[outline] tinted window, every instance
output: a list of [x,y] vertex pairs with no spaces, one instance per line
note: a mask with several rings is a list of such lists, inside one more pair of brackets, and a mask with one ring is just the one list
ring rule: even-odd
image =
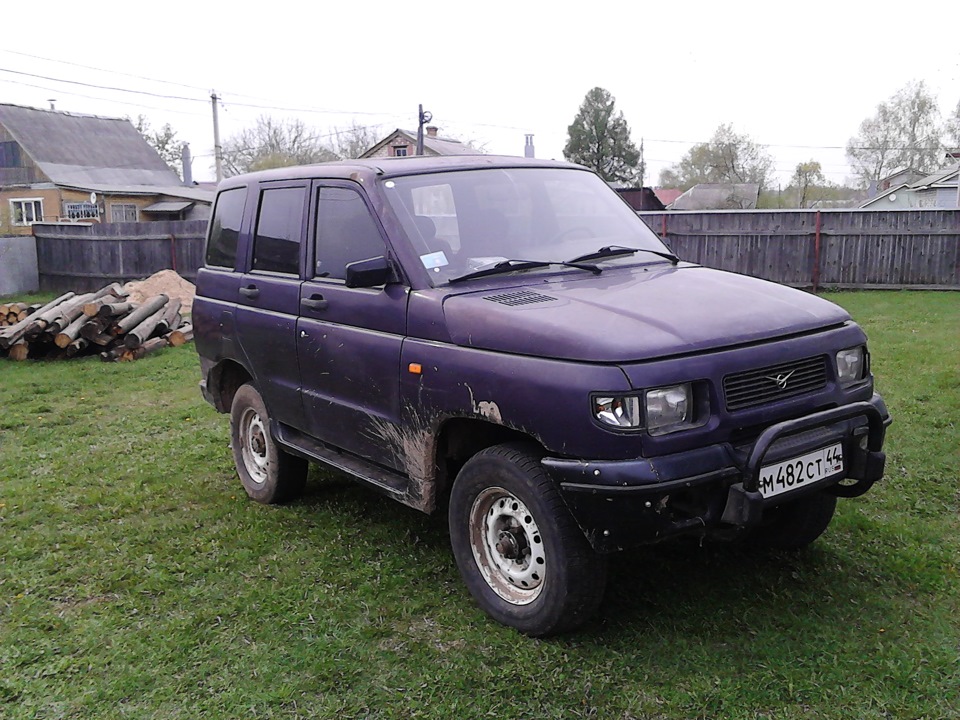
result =
[[218,195],[211,223],[211,230],[206,255],[206,264],[221,267],[233,268],[235,264],[239,232],[243,213],[246,188],[237,188],[223,192]]
[[342,188],[320,188],[317,213],[316,261],[315,276],[345,279],[345,265],[353,262],[385,255],[385,246],[377,226],[359,192]]
[[304,188],[268,189],[262,193],[254,244],[253,269],[293,274],[299,274],[299,252],[305,194]]

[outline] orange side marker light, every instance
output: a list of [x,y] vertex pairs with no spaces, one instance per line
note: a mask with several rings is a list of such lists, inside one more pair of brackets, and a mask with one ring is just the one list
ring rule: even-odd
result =
[[410,363],[408,367],[409,372],[413,374],[422,374],[422,365],[418,363]]

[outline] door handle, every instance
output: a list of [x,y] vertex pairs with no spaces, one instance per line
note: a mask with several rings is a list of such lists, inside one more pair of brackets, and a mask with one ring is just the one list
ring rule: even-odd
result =
[[321,295],[316,294],[308,298],[301,299],[301,305],[312,310],[325,310],[328,305],[328,301]]
[[254,299],[258,297],[260,293],[259,289],[255,285],[251,285],[247,287],[241,287],[239,290],[240,294],[245,297],[250,299]]

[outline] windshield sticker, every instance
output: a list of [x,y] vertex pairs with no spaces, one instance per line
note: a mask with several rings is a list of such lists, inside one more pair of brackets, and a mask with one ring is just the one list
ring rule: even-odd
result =
[[395,187],[395,182],[391,180],[392,181],[386,181],[384,184],[385,187],[389,189]]
[[443,251],[437,251],[437,252],[421,255],[420,258],[425,268],[439,270],[439,268],[449,265],[448,259]]

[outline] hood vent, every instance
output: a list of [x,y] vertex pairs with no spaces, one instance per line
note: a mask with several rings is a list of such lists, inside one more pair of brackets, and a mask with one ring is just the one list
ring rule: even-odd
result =
[[483,297],[483,299],[508,306],[518,306],[546,302],[553,301],[557,299],[534,291],[526,290],[520,290],[501,294]]

